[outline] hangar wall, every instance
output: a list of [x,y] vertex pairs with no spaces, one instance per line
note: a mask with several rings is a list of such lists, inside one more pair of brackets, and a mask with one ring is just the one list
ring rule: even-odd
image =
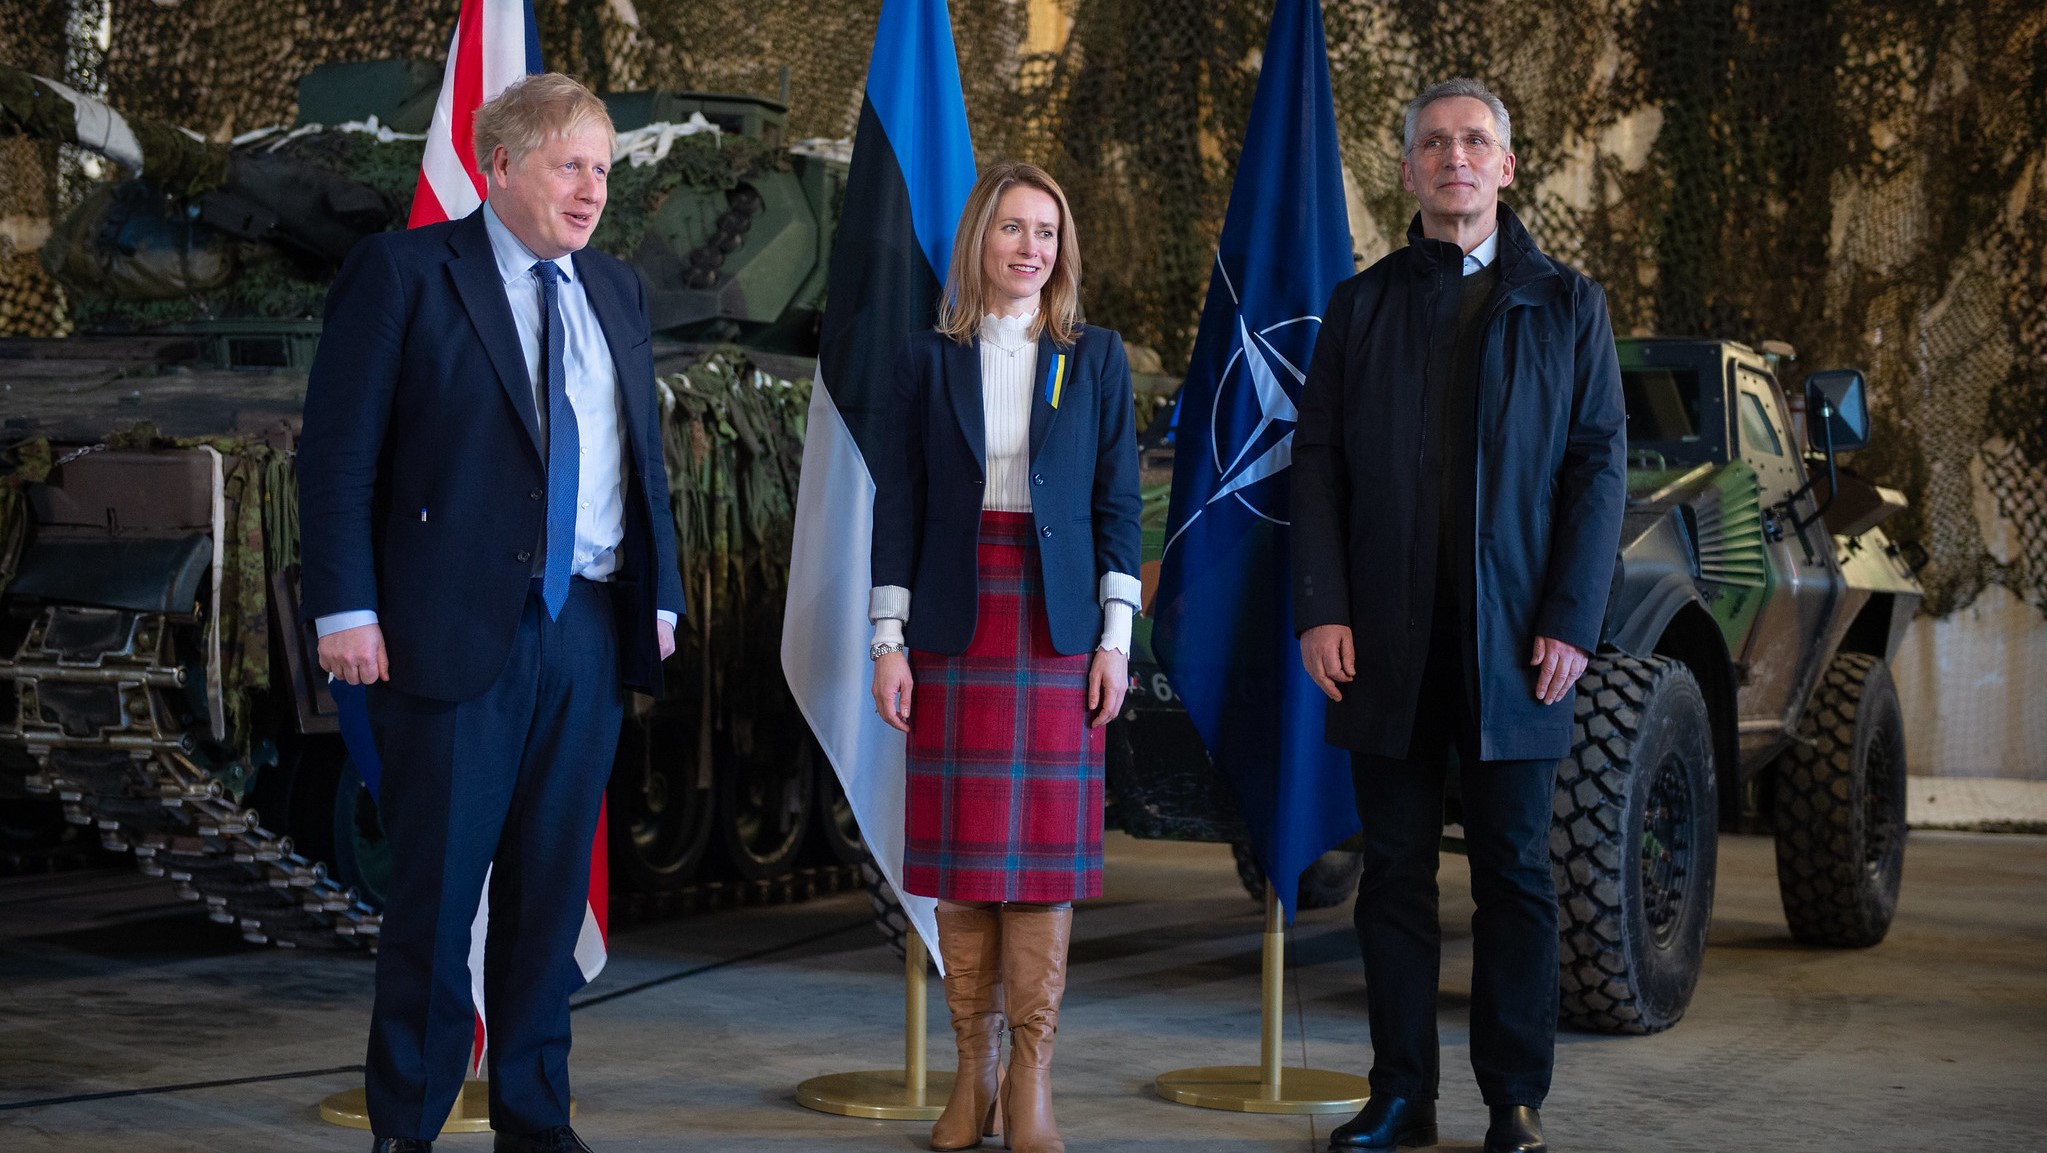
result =
[[[1858,365],[1870,376],[1880,426],[1859,467],[1908,492],[1914,507],[1893,530],[1926,545],[1928,601],[1899,664],[1916,771],[2047,777],[2047,706],[2030,686],[2047,683],[2047,169],[2047,10],[2028,0],[1529,0],[1326,0],[1325,23],[1360,257],[1373,259],[1403,234],[1410,210],[1397,179],[1398,109],[1421,83],[1460,72],[1487,78],[1513,107],[1521,176],[1508,196],[1542,243],[1607,285],[1619,330],[1790,340],[1806,368]],[[1041,161],[1066,183],[1089,238],[1089,313],[1180,366],[1189,350],[1260,58],[1267,0],[951,0],[971,121],[981,155]],[[293,118],[295,77],[325,60],[444,53],[457,0],[73,0],[0,11],[0,56],[218,138]],[[854,122],[879,0],[537,0],[547,60],[600,86],[789,92],[795,135],[847,136]],[[32,256],[52,217],[82,188],[81,159],[17,140],[0,140],[0,333],[63,333],[70,311]]]

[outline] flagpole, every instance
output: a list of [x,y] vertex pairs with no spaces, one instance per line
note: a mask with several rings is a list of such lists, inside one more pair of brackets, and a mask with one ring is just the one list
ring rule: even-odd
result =
[[1162,1099],[1186,1105],[1229,1111],[1275,1114],[1314,1114],[1353,1112],[1362,1108],[1371,1091],[1365,1077],[1314,1068],[1287,1068],[1283,1064],[1285,922],[1275,888],[1266,884],[1266,914],[1262,941],[1260,1065],[1194,1067],[1167,1072],[1155,1078],[1154,1090]]
[[808,1108],[833,1114],[874,1119],[932,1121],[943,1113],[943,1102],[950,1095],[955,1076],[952,1072],[930,1073],[927,1067],[928,1014],[927,952],[913,925],[905,934],[905,1058],[901,1069],[871,1070],[825,1075],[803,1081],[795,1088],[798,1102]]

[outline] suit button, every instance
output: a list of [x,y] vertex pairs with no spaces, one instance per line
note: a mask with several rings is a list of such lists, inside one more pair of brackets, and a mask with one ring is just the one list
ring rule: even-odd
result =
[[1052,535],[1052,529],[1048,526],[1041,528],[1041,536],[1049,539]]
[[1034,474],[1032,478],[1033,484],[1041,486],[1045,483],[1042,474]]
[[536,501],[542,500],[543,495],[542,490],[537,488],[529,491],[529,499]]
[[530,562],[532,554],[530,551],[521,551],[516,555],[516,559],[520,562]]

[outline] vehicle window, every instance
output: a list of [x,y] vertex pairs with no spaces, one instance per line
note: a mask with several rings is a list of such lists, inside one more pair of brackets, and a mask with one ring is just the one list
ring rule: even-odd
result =
[[1784,452],[1780,439],[1765,409],[1762,396],[1743,388],[1739,405],[1742,446],[1775,456],[1783,456]]
[[1699,390],[1696,370],[1655,368],[1623,371],[1622,378],[1627,419],[1627,438],[1630,445],[1654,442],[1694,443],[1699,437]]

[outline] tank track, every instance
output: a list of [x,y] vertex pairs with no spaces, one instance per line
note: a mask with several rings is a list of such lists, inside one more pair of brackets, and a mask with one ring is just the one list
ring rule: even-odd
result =
[[16,699],[15,722],[0,738],[22,747],[37,765],[24,781],[30,793],[57,797],[69,822],[96,828],[106,849],[134,853],[143,874],[168,878],[183,899],[204,903],[212,921],[236,926],[245,940],[287,947],[375,951],[380,915],[327,875],[324,866],[294,853],[290,839],[264,829],[256,812],[239,804],[218,775],[201,766],[183,705],[188,673],[174,658],[174,622],[164,614],[101,608],[51,606],[34,622],[12,661],[0,661],[0,681],[12,681]]

